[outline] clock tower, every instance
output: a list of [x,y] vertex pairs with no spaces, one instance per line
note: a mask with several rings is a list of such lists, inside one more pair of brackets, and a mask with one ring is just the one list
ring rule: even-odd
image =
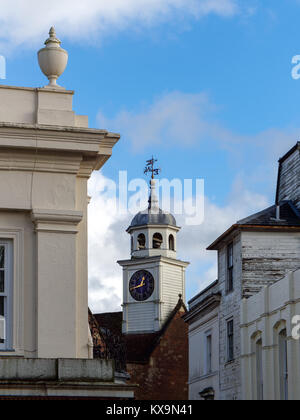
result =
[[123,267],[123,322],[122,329],[124,334],[152,333],[160,330],[177,304],[180,295],[185,301],[185,270],[189,263],[178,260],[176,252],[177,234],[180,230],[173,215],[163,211],[159,207],[155,187],[154,173],[159,171],[153,169],[154,159],[147,162],[152,165],[152,169],[146,168],[145,172],[152,170],[152,178],[150,182],[150,194],[148,208],[135,216],[127,230],[131,237],[131,259],[118,261],[119,265]]

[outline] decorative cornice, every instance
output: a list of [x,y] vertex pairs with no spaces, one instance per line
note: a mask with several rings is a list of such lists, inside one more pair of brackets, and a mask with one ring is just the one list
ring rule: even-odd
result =
[[79,232],[78,231],[77,226],[81,221],[83,217],[83,213],[78,211],[62,210],[46,210],[34,209],[31,214],[31,218],[35,225],[35,231],[38,232],[42,231],[45,232],[75,233]]
[[[89,177],[93,170],[99,170],[103,165],[111,156],[113,147],[119,139],[120,135],[101,130],[56,126],[48,126],[25,124],[0,123],[0,169],[27,170],[45,171],[69,173],[76,173],[79,171],[78,176]],[[11,158],[11,148],[14,148],[14,159]],[[86,160],[79,170],[80,163],[81,159]],[[1,159],[2,154],[4,159]],[[34,165],[31,163],[35,161]]]
[[202,302],[196,305],[188,312],[183,316],[184,321],[186,322],[190,322],[195,319],[198,318],[205,313],[211,311],[220,305],[221,301],[221,294],[217,293],[218,294],[213,294],[209,296]]
[[[99,147],[111,149],[120,138],[120,134],[109,133],[105,130],[100,130],[85,128],[58,126],[52,126],[35,124],[0,123],[0,127],[1,147],[7,146],[33,148],[64,150],[76,152],[84,151],[92,153],[95,152],[99,153]],[[47,141],[56,142],[55,147],[48,144]],[[70,147],[70,143],[74,143],[75,148]]]
[[175,259],[174,259],[158,255],[159,256],[146,257],[138,258],[134,258],[126,260],[121,260],[117,261],[118,264],[123,267],[124,266],[138,266],[143,264],[164,262],[180,266],[185,268],[191,263]]

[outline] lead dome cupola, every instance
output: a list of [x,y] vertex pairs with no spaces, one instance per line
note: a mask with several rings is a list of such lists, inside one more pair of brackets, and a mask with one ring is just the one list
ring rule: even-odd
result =
[[149,204],[147,209],[136,214],[132,220],[129,228],[133,228],[146,225],[167,225],[176,227],[176,220],[174,216],[170,213],[166,212],[159,208],[157,195],[156,194],[156,180],[151,178],[150,185],[150,189]]

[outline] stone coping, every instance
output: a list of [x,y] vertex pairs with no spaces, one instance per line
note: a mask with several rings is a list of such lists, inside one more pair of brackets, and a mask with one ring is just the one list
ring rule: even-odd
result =
[[21,382],[28,381],[36,382],[47,381],[70,382],[114,382],[115,376],[113,361],[109,360],[93,359],[27,359],[20,358],[0,358],[0,382],[7,381]]

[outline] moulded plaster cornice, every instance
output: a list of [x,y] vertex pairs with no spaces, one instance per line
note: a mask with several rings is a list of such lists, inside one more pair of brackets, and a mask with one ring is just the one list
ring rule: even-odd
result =
[[[48,126],[21,124],[14,124],[0,123],[0,155],[2,150],[7,150],[11,148],[18,149],[22,154],[31,153],[31,159],[35,160],[34,170],[57,172],[77,173],[79,170],[78,176],[89,177],[93,170],[99,170],[110,157],[112,154],[112,149],[119,139],[120,135],[101,130],[75,128],[55,126]],[[64,160],[68,156],[72,156],[74,163],[66,162],[65,168],[62,161],[57,165],[47,165],[46,161],[40,162],[37,155],[41,152],[45,154],[58,154],[63,153]],[[80,163],[76,157],[76,154],[89,158],[91,163],[82,166],[83,172],[79,169]],[[22,158],[18,163],[14,163],[10,169],[22,169]],[[23,165],[25,170],[33,170],[27,162]],[[7,162],[2,162],[3,168],[7,170]],[[33,156],[33,149],[35,152]]]
[[32,220],[35,221],[45,221],[49,222],[53,221],[58,222],[66,222],[70,223],[77,224],[82,220],[83,214],[81,211],[67,210],[51,210],[37,209],[33,209],[32,212]]
[[50,232],[71,233],[77,233],[78,231],[77,226],[81,221],[83,217],[83,213],[78,211],[66,210],[49,210],[33,209],[31,215],[32,220],[35,224],[35,229],[38,233],[38,231]]
[[197,319],[206,311],[211,311],[220,305],[221,299],[221,295],[219,294],[211,294],[213,295],[207,297],[207,299],[201,303],[197,305],[183,316],[183,319],[187,322],[191,322],[189,321]]
[[38,153],[32,153],[32,151],[24,150],[16,151],[12,154],[10,148],[4,149],[0,149],[0,170],[6,170],[47,172],[59,173],[78,174],[82,160],[82,156],[78,154],[61,154],[42,151],[38,151]]
[[4,123],[0,123],[0,136],[1,140],[0,147],[31,148],[59,150],[64,150],[76,152],[81,152],[89,154],[99,153],[99,147],[105,151],[111,151],[112,148],[120,138],[120,134],[109,133],[104,130],[100,130],[60,126],[44,126],[36,124],[26,124]]

